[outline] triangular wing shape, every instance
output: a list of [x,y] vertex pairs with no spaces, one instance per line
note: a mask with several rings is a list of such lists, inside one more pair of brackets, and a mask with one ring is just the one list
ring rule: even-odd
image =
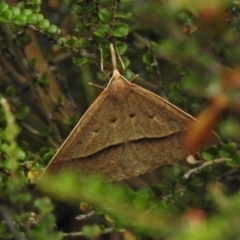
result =
[[[121,76],[114,78],[109,86],[97,99],[90,107],[78,123],[50,163],[47,169],[53,170],[70,168],[83,174],[97,173],[103,175],[110,181],[115,181],[148,172],[166,163],[171,163],[182,159],[190,154],[183,145],[183,138],[185,131],[192,122],[196,120],[165,100],[150,92],[134,84],[128,82]],[[218,139],[213,133],[211,142],[217,143]],[[208,146],[209,142],[205,142],[202,147]]]

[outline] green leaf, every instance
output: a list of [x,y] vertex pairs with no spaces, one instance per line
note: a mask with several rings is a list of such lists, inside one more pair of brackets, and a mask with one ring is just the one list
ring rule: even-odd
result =
[[169,96],[168,94],[169,101],[174,103],[175,104],[179,105],[184,99],[184,97],[182,97],[182,95],[177,92],[170,92]]
[[239,163],[232,161],[226,161],[226,164],[227,166],[235,168],[235,167],[239,167]]
[[31,24],[34,24],[38,22],[38,20],[36,14],[30,14],[29,16],[28,14],[26,21]]
[[130,62],[128,58],[122,58],[123,63],[126,69],[128,66],[129,68]]
[[40,5],[42,2],[42,0],[35,0],[33,1],[34,5]]
[[46,213],[48,212],[50,213],[53,209],[53,205],[52,207],[50,198],[45,198],[41,199],[39,198],[35,200],[34,201],[34,206],[39,210]]
[[180,90],[180,87],[178,82],[175,82],[171,83],[169,88],[170,92],[175,92]]
[[74,64],[78,67],[82,66],[84,64],[88,63],[90,61],[89,58],[83,57],[78,57],[80,56],[75,57],[74,55],[73,60]]
[[13,13],[12,12],[10,9],[9,9],[5,10],[5,11],[1,13],[0,20],[1,21],[5,23],[7,23],[11,21]]
[[87,38],[83,37],[78,40],[78,45],[83,48],[85,48],[89,47],[89,40]]
[[201,153],[201,157],[203,160],[210,161],[215,159],[215,155],[207,151],[202,151]]
[[219,156],[222,158],[230,158],[231,156],[231,154],[223,149],[222,148],[219,152]]
[[132,17],[132,13],[128,12],[130,13],[126,13],[118,14],[120,13],[116,14],[116,17],[124,19],[130,19]]
[[21,13],[21,9],[17,7],[12,7],[11,9],[13,16],[13,17],[17,16]]
[[67,39],[63,37],[62,37],[57,40],[57,44],[61,46],[65,45],[67,43]]
[[60,34],[60,29],[55,25],[51,24],[47,29],[48,33],[51,34],[55,35],[56,34]]
[[16,111],[15,116],[18,120],[23,120],[21,119],[27,118],[25,117],[29,114],[30,110],[29,107],[23,105],[19,105],[21,106],[18,106]]
[[235,152],[233,156],[232,155],[232,159],[235,163],[240,164],[240,153],[239,152]]
[[142,59],[143,63],[148,64],[146,65],[150,65],[152,63],[153,59],[152,60],[152,55],[148,53],[144,53],[146,54],[143,54]]
[[191,110],[194,114],[200,113],[199,112],[201,109],[201,105],[199,103],[195,102],[196,103],[192,103],[190,106]]
[[21,149],[26,151],[29,147],[29,143],[26,141],[21,141],[19,145],[20,145]]
[[21,14],[28,16],[29,15],[33,13],[31,9],[25,9],[23,10],[22,10]]
[[188,73],[187,68],[184,66],[180,64],[177,66],[177,70],[179,74],[179,75],[184,76]]
[[12,96],[16,93],[16,89],[14,87],[10,86],[8,86],[5,90],[5,94],[8,96]]
[[1,13],[7,10],[9,7],[7,3],[0,3],[0,13]]
[[214,147],[210,147],[205,150],[206,151],[209,153],[210,153],[215,156],[215,159],[218,155],[218,150],[219,152],[218,148],[213,146]]
[[126,37],[128,35],[129,31],[129,26],[126,24],[116,24],[114,30],[113,29],[112,34],[116,37]]
[[229,154],[233,154],[237,151],[237,147],[235,143],[231,142],[232,143],[229,143],[223,146],[222,149],[229,153]]
[[91,239],[97,236],[101,233],[101,229],[99,225],[94,225],[92,226],[86,225],[82,228],[82,232],[84,236],[90,239]]
[[234,155],[237,150],[237,147],[235,143],[229,143],[225,145],[220,149],[219,154],[219,156],[223,158],[230,158]]
[[127,44],[126,44],[122,42],[116,42],[117,49],[120,55],[123,55],[127,50]]
[[99,17],[102,21],[106,23],[110,22],[113,18],[113,11],[107,8],[104,8],[100,10],[98,16],[99,14]]
[[84,12],[89,14],[94,12],[95,10],[95,6],[93,2],[92,1],[92,5],[91,6],[91,2],[90,0],[88,5],[87,3],[84,7]]
[[78,15],[82,14],[84,11],[83,7],[82,7],[79,5],[74,5],[72,8],[72,12],[76,13]]
[[74,29],[74,31],[79,32],[83,32],[85,28],[85,24],[84,24],[80,22],[81,23],[76,23]]
[[146,72],[150,74],[154,74],[155,70],[152,68],[154,67],[148,66],[145,67]]
[[178,13],[177,18],[177,20],[181,22],[182,23],[188,22],[190,17],[189,13],[185,11],[181,11],[183,12]]
[[50,148],[46,147],[42,147],[39,151],[39,156],[43,157],[44,155],[45,154],[51,151],[51,152],[55,152]]
[[42,14],[38,13],[36,14],[35,14],[38,22],[44,19],[44,16]]
[[45,19],[42,20],[38,22],[38,27],[42,29],[48,29],[50,25],[50,24],[49,20]]
[[94,31],[94,35],[95,35],[102,38],[106,38],[106,34],[110,33],[111,31],[110,27],[108,26],[110,25],[106,25],[106,24],[104,25],[99,25],[97,29]]
[[46,86],[50,84],[49,74],[46,73],[42,75],[38,78],[38,83],[43,84],[41,85],[46,85]]
[[64,118],[63,123],[64,121],[64,125],[65,124],[68,126],[72,127],[76,125],[76,124],[79,119],[80,118],[76,115],[72,116],[74,117]]
[[135,77],[136,77],[135,73],[134,75],[133,72],[129,71],[131,70],[126,69],[123,74],[123,75],[126,79],[131,80]]
[[78,41],[77,37],[73,36],[68,40],[68,45],[69,43],[70,47],[72,47],[72,48],[77,46],[78,45]]
[[24,151],[19,148],[18,147],[17,155],[17,159],[20,160],[24,160],[26,158],[26,154],[25,151]]
[[16,24],[22,26],[27,24],[27,20],[26,22],[27,16],[25,14],[21,14],[16,16],[14,21],[15,23]]
[[48,152],[44,154],[43,157],[43,161],[46,166],[50,161],[54,155],[54,152]]
[[194,177],[191,182],[191,185],[194,185],[194,189],[196,186],[201,186],[204,182],[203,178],[199,176],[194,176]]
[[221,123],[220,127],[220,131],[223,136],[230,137],[239,137],[240,133],[239,126],[239,121],[235,118],[230,118],[225,120]]
[[48,137],[50,133],[50,129],[47,127],[42,128],[38,133],[38,136],[43,138],[47,138]]

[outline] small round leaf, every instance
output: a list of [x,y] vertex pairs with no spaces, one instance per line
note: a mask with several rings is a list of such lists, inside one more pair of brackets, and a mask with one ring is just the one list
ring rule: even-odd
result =
[[101,25],[94,31],[94,35],[99,36],[97,37],[105,38],[107,33],[110,33],[111,31],[110,27],[108,26],[110,25]]
[[0,13],[1,13],[7,10],[9,7],[7,3],[0,3]]
[[21,9],[17,7],[12,7],[11,9],[13,16],[13,17],[17,16],[21,13]]
[[28,23],[33,24],[37,23],[38,20],[36,14],[31,14],[27,16],[27,19],[26,19]]
[[117,24],[114,29],[112,33],[115,37],[125,37],[127,36],[129,32],[129,28],[127,24]]
[[49,20],[45,19],[44,19],[40,21],[39,21],[38,25],[40,27],[38,28],[45,29],[49,28],[50,24]]
[[10,9],[7,9],[7,10],[1,13],[1,19],[0,20],[3,22],[7,23],[11,21],[13,13],[12,12]]
[[20,13],[26,15],[27,16],[31,14],[32,14],[32,10],[30,9],[25,9]]
[[98,14],[100,19],[104,22],[107,23],[112,20],[113,16],[113,11],[107,8],[104,8],[100,10],[99,14]]
[[15,24],[20,25],[22,26],[27,24],[27,20],[26,22],[27,16],[23,14],[21,14],[15,17],[15,22],[14,20]]
[[55,35],[55,34],[59,34],[60,33],[60,29],[55,25],[51,24],[48,28],[48,30],[47,28],[48,33]]

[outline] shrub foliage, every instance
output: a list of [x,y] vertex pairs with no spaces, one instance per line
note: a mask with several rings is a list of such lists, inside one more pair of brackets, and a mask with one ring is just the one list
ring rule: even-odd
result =
[[[240,239],[239,220],[240,207],[239,200],[239,131],[240,43],[240,2],[231,0],[217,1],[173,1],[97,0],[93,1],[81,0],[48,1],[34,0],[24,1],[1,1],[0,6],[0,184],[0,239],[8,240],[39,239],[89,238],[100,237],[113,238],[118,235],[125,239],[149,238],[166,239]],[[109,47],[110,43],[114,43],[123,64],[119,64],[119,69],[126,78],[130,79],[134,77],[134,82],[164,97],[177,106],[203,122],[203,129],[193,129],[190,135],[190,141],[199,141],[206,137],[205,130],[210,128],[216,131],[221,141],[221,146],[210,148],[193,157],[201,166],[181,162],[161,168],[156,171],[134,179],[116,184],[109,184],[96,177],[83,179],[70,173],[46,178],[38,189],[34,188],[39,176],[63,141],[89,106],[100,92],[100,89],[89,86],[89,82],[105,87],[112,72]]]

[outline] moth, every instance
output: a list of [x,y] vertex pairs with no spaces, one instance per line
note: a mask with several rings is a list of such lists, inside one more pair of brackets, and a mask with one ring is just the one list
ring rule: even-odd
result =
[[[145,89],[130,82],[121,75],[117,69],[116,64],[116,57],[114,51],[113,45],[110,46],[112,55],[113,69],[113,74],[106,88],[93,103],[79,121],[68,137],[57,152],[46,168],[45,172],[54,173],[60,170],[69,170],[74,171],[82,175],[96,174],[101,175],[108,181],[120,181],[120,180],[146,173],[166,164],[174,163],[187,157],[192,153],[184,143],[184,136],[190,125],[197,120],[164,99]],[[200,150],[212,145],[220,143],[218,137],[211,131],[209,139],[202,143]]]

